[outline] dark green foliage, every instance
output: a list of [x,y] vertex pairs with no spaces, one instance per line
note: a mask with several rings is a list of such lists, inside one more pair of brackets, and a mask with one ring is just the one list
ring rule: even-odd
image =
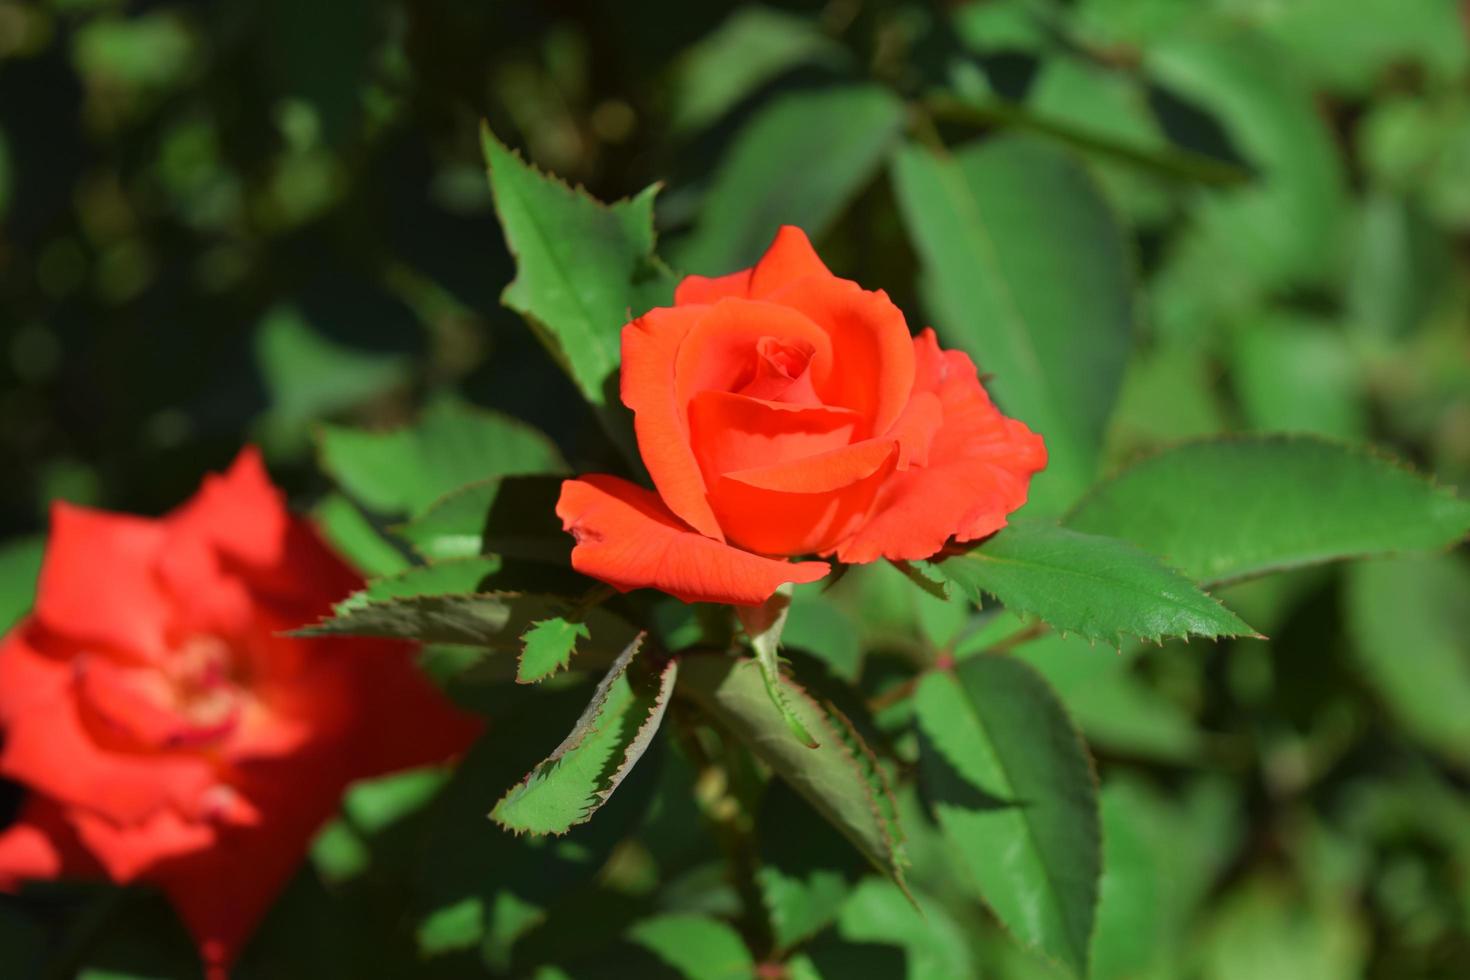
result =
[[[162,515],[246,442],[257,443],[288,499],[368,581],[304,634],[419,641],[425,671],[487,726],[462,760],[352,786],[237,965],[239,978],[776,978],[1339,980],[1470,976],[1470,578],[1465,569],[1470,477],[1470,26],[1458,0],[1012,0],[718,5],[377,0],[364,4],[0,2],[0,629],[31,607],[53,501]],[[854,567],[743,612],[603,586],[575,572],[555,503],[569,475],[611,472],[647,485],[617,382],[623,324],[670,299],[681,273],[726,274],[755,261],[782,223],[803,226],[834,273],[890,295],[909,321],[972,357],[995,404],[1044,436],[1050,461],[1006,529],[922,561]],[[187,933],[155,889],[62,881],[0,896],[0,973],[6,977],[195,977],[200,971]],[[24,792],[0,782],[0,831]]]

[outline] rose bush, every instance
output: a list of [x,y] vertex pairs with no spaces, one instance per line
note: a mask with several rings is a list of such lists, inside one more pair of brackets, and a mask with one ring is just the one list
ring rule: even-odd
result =
[[1025,500],[1030,477],[1046,464],[1042,439],[992,405],[967,354],[940,349],[932,329],[911,337],[903,316],[882,291],[868,291],[829,272],[800,229],[787,226],[754,268],[716,278],[687,276],[676,289],[675,306],[651,310],[622,330],[621,398],[634,415],[638,446],[657,493],[605,474],[566,481],[556,511],[575,538],[574,567],[623,590],[653,586],[683,599],[749,605],[766,600],[782,583],[817,581],[830,570],[824,561],[786,562],[783,558],[813,554],[849,563],[930,558],[951,538],[966,542],[994,533]]
[[0,645],[0,773],[30,789],[21,820],[0,836],[0,888],[12,889],[25,880],[100,873],[118,882],[147,881],[163,887],[197,942],[212,976],[222,976],[303,856],[313,834],[335,811],[341,792],[352,780],[448,758],[463,749],[479,730],[479,722],[458,712],[419,674],[413,662],[414,645],[382,640],[291,638],[282,633],[314,621],[363,582],[304,522],[291,516],[253,449],[245,451],[225,475],[209,477],[195,498],[158,521],[57,504],[34,610]]

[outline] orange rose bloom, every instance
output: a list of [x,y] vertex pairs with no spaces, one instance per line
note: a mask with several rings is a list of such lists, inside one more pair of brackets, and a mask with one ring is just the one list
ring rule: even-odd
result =
[[634,414],[639,449],[658,493],[605,474],[566,481],[556,511],[577,542],[571,558],[576,569],[623,590],[652,586],[683,599],[748,605],[763,602],[783,583],[820,580],[830,568],[822,561],[787,562],[783,558],[814,554],[850,563],[930,558],[951,538],[966,542],[993,533],[1025,502],[1030,478],[1047,461],[1042,439],[992,406],[967,355],[940,349],[932,329],[912,337],[902,314],[881,291],[869,291],[829,273],[800,229],[784,226],[758,265],[718,278],[687,276],[676,289],[674,307],[654,309],[622,329],[621,397]]
[[253,449],[245,451],[226,475],[209,477],[193,500],[156,521],[57,504],[33,614],[0,642],[0,773],[30,790],[19,821],[0,834],[0,891],[27,880],[79,875],[155,883],[166,892],[199,945],[210,976],[220,979],[302,859],[316,830],[336,812],[342,790],[352,780],[443,760],[464,749],[480,730],[479,721],[456,710],[416,669],[411,644],[375,640],[290,638],[282,633],[315,621],[363,583],[304,522],[290,515]]

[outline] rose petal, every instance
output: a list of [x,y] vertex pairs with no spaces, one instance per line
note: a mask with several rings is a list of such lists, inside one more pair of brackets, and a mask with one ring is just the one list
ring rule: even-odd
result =
[[49,630],[83,645],[110,649],[138,659],[149,659],[163,649],[169,621],[169,606],[151,571],[166,542],[159,522],[79,507],[59,501],[52,506],[50,535],[38,583],[34,615]]
[[15,892],[24,881],[52,880],[63,877],[93,877],[100,873],[97,863],[81,844],[74,830],[64,817],[62,808],[44,796],[33,794],[26,798],[18,820],[0,833],[0,892]]
[[37,703],[47,704],[64,695],[72,680],[72,669],[69,663],[70,647],[60,643],[41,645],[38,641],[45,639],[42,631],[35,628],[33,621],[25,621],[10,632],[0,643],[0,725],[8,725],[16,717]]
[[136,821],[167,805],[187,808],[216,778],[214,766],[202,756],[186,753],[144,754],[119,750],[108,742],[117,737],[88,728],[70,684],[49,700],[35,700],[7,720],[6,736],[0,752],[0,773],[63,803],[87,806],[118,822]]
[[165,518],[180,536],[194,535],[213,544],[218,550],[241,564],[263,569],[277,566],[283,561],[289,517],[282,492],[271,483],[259,451],[253,446],[245,446],[224,474],[207,474],[196,495]]
[[705,314],[692,324],[679,346],[674,364],[674,395],[677,404],[685,410],[694,396],[705,391],[733,391],[756,377],[765,342],[775,340],[786,346],[799,347],[808,355],[807,369],[815,378],[831,373],[834,355],[831,342],[820,326],[788,307],[751,300],[727,299],[705,309]]
[[130,750],[155,751],[202,746],[220,741],[232,731],[239,721],[240,709],[239,698],[231,691],[220,692],[214,704],[191,713],[179,709],[174,686],[161,670],[149,667],[140,668],[118,663],[102,656],[81,657],[76,664],[76,695],[89,713],[112,735]]
[[808,457],[849,445],[862,419],[850,410],[778,403],[727,392],[702,392],[691,401],[689,414],[692,443],[708,483],[713,483],[722,473]]
[[893,440],[868,440],[815,455],[724,473],[726,479],[754,488],[798,494],[819,494],[840,490],[868,477],[891,460],[898,447]]
[[156,811],[141,821],[118,824],[84,808],[74,807],[67,814],[80,840],[102,865],[110,879],[120,884],[131,883],[163,862],[208,849],[217,843],[217,829],[207,821],[186,818],[174,809],[167,807]]
[[936,393],[943,407],[943,422],[930,447],[929,464],[896,473],[880,490],[869,520],[835,551],[843,562],[864,563],[882,556],[899,561],[931,557],[952,537],[962,541],[980,538],[1005,526],[1006,516],[1025,503],[1030,477],[1046,465],[1044,442],[1021,422],[1005,417],[995,408],[979,383],[973,362],[962,352],[940,350],[932,330],[924,330],[914,341],[920,384]]
[[941,400],[931,391],[916,391],[902,414],[887,435],[899,443],[900,453],[897,468],[901,471],[911,467],[928,465],[930,453],[934,440],[943,424],[944,414]]
[[746,300],[725,299],[714,305],[655,309],[624,328],[622,338],[621,398],[635,414],[635,426],[641,455],[664,502],[683,521],[707,537],[723,542],[724,536],[706,498],[706,486],[691,444],[687,413],[690,400],[702,390],[730,390],[754,364],[756,343],[765,336],[808,342],[813,348],[813,363],[830,363],[830,348],[822,330],[792,311]]
[[767,297],[793,282],[810,277],[830,277],[831,273],[815,251],[804,231],[797,226],[785,225],[780,227],[771,245],[750,273],[749,296],[759,299]]
[[[356,726],[352,734],[348,775],[354,780],[410,767],[442,762],[465,751],[485,729],[480,717],[460,710],[421,672],[415,661],[417,646],[392,641],[324,638],[307,641],[317,647],[317,655],[334,657],[351,668]],[[382,718],[402,718],[410,724],[383,725]]]
[[744,298],[748,296],[752,268],[718,277],[708,277],[696,275],[687,276],[676,286],[674,300],[676,306],[680,306],[713,303],[723,298],[734,297]]
[[260,826],[242,829],[220,828],[215,846],[161,862],[147,873],[148,880],[160,884],[197,944],[211,980],[228,978],[228,971],[303,859],[313,835],[334,811],[345,784],[327,767],[294,765],[290,770],[261,773],[259,782],[278,791],[257,803],[264,818]]
[[766,295],[764,299],[798,310],[828,334],[833,357],[828,366],[813,364],[814,385],[824,404],[851,408],[871,420],[870,434],[885,434],[907,406],[914,389],[915,370],[913,341],[903,316],[882,291],[866,291],[851,282],[828,275],[802,278]]
[[790,282],[807,276],[831,274],[812,247],[804,231],[798,227],[789,225],[780,227],[774,239],[755,267],[718,277],[686,276],[675,289],[675,305],[708,304],[726,298],[759,298],[783,287]]
[[295,625],[313,621],[329,610],[333,603],[363,585],[361,577],[324,544],[311,526],[291,515],[279,490],[271,483],[258,450],[247,445],[224,474],[207,476],[197,495],[166,518],[167,545],[158,569],[183,614],[180,627],[185,632],[233,633],[245,629],[261,599],[269,600],[296,619]]
[[849,535],[866,517],[879,489],[895,467],[899,449],[893,440],[873,440],[792,463],[731,473],[718,481],[710,498],[731,541],[763,554],[794,555],[826,551]]
[[656,495],[614,476],[594,475],[564,482],[556,511],[566,529],[578,539],[571,558],[576,569],[625,591],[645,587],[660,589],[688,602],[703,601],[747,605],[763,603],[784,582],[813,582],[825,576],[830,568],[823,562],[788,563],[745,552],[703,536],[681,524]]

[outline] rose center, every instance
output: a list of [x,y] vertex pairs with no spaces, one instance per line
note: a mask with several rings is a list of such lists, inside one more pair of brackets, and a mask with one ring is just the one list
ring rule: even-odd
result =
[[174,711],[198,734],[213,734],[230,725],[239,709],[242,695],[237,675],[237,659],[229,644],[215,636],[202,635],[188,638],[165,663],[164,672],[170,683]]
[[809,366],[816,349],[806,341],[766,336],[757,341],[753,348],[749,366],[732,389],[734,393],[765,400],[798,404],[821,404],[812,386]]

